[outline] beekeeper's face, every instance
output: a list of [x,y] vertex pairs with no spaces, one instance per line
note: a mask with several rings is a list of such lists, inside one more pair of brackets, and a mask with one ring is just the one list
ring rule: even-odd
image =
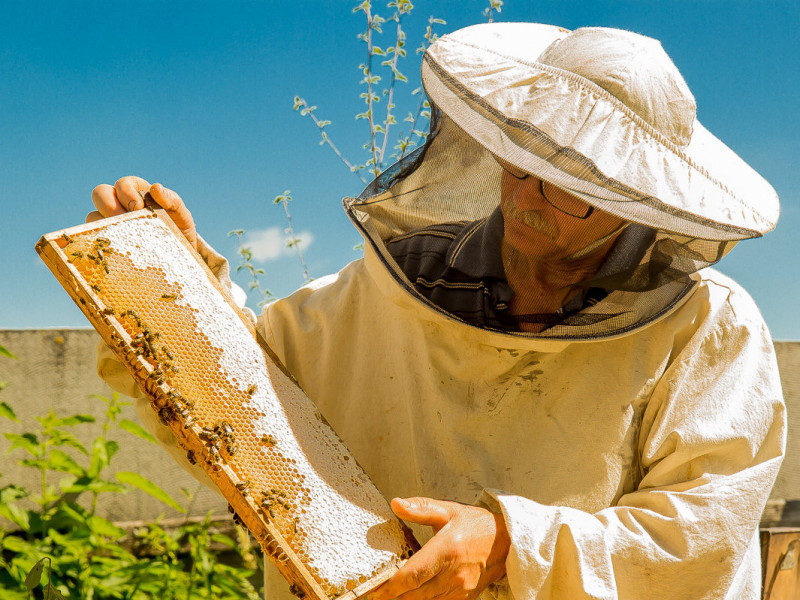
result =
[[503,169],[501,184],[501,208],[504,218],[504,233],[506,242],[514,249],[532,258],[541,260],[560,261],[572,260],[579,256],[583,258],[582,250],[593,247],[595,241],[608,237],[592,253],[607,252],[616,233],[623,229],[626,222],[617,217],[593,208],[584,201],[497,158]]

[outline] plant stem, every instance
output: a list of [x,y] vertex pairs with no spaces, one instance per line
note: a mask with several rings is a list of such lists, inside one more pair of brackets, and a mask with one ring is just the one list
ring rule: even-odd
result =
[[397,81],[397,66],[398,58],[402,49],[404,34],[401,27],[401,16],[399,10],[396,10],[393,18],[397,22],[396,31],[396,39],[393,56],[392,63],[390,67],[392,71],[392,76],[388,91],[386,110],[386,117],[384,123],[383,141],[379,156],[380,162],[379,167],[382,167],[389,135],[389,131],[391,124],[391,114],[395,85]]
[[302,253],[300,240],[296,237],[293,226],[292,219],[288,206],[289,199],[291,201],[291,196],[285,193],[278,197],[283,207],[287,223],[286,231],[289,235],[288,243],[295,249],[299,258],[303,271],[303,275],[304,281],[308,282],[312,279],[309,274],[308,268]]
[[361,179],[364,184],[369,182],[360,174],[359,169],[349,161],[334,143],[325,130],[325,127],[331,122],[327,121],[322,121],[315,115],[314,111],[316,107],[310,107],[304,98],[295,97],[294,104],[295,110],[300,110],[302,116],[309,116],[313,121],[320,132],[322,142],[328,145],[331,149],[348,168],[352,172]]
[[367,114],[370,131],[370,148],[372,156],[372,172],[375,177],[380,173],[380,166],[378,162],[376,134],[373,111],[373,98],[371,76],[372,78],[372,58],[373,52],[372,35],[374,24],[370,5],[368,4],[363,8],[367,19],[367,31],[365,35],[365,41],[367,45],[367,59],[365,71],[365,78],[367,86]]

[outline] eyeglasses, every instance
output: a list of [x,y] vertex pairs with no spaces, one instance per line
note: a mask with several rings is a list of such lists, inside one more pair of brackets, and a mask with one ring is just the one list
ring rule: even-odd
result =
[[[595,208],[582,200],[568,193],[554,185],[539,178],[540,193],[547,203],[561,212],[578,219],[587,219],[593,212]],[[516,168],[502,160],[495,157],[495,159],[501,167],[513,177],[521,181],[530,177],[532,175]]]

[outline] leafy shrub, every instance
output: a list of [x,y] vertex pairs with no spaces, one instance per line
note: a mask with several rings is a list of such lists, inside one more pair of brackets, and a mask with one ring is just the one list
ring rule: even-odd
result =
[[[91,415],[56,416],[53,412],[39,418],[39,431],[20,434],[4,433],[11,444],[9,451],[23,456],[16,462],[38,472],[41,488],[35,491],[13,483],[0,487],[0,514],[12,527],[0,527],[0,596],[5,600],[29,599],[32,593],[54,600],[62,598],[91,600],[110,599],[223,599],[260,598],[251,581],[258,569],[255,557],[249,550],[249,537],[240,534],[239,539],[213,531],[209,517],[199,523],[189,520],[177,529],[168,530],[155,521],[130,534],[96,513],[99,495],[124,493],[135,487],[182,511],[182,506],[141,474],[119,472],[113,480],[104,476],[120,445],[110,437],[120,427],[152,443],[154,439],[136,423],[117,419],[123,405],[114,394],[110,399],[98,396],[107,406],[104,424],[89,449],[80,442],[74,431],[95,422]],[[10,406],[0,402],[0,416],[19,421]],[[239,566],[221,563],[221,551],[232,552]]]

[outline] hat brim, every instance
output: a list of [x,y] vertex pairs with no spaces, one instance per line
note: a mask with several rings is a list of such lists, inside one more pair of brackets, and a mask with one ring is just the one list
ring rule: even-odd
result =
[[430,100],[475,140],[497,156],[568,191],[611,214],[658,229],[711,240],[736,240],[760,236],[774,228],[778,217],[778,198],[773,188],[745,162],[695,120],[690,145],[680,149],[607,91],[579,75],[522,57],[538,56],[552,42],[568,35],[566,29],[523,22],[472,26],[441,38],[427,50],[422,69],[423,84]]

